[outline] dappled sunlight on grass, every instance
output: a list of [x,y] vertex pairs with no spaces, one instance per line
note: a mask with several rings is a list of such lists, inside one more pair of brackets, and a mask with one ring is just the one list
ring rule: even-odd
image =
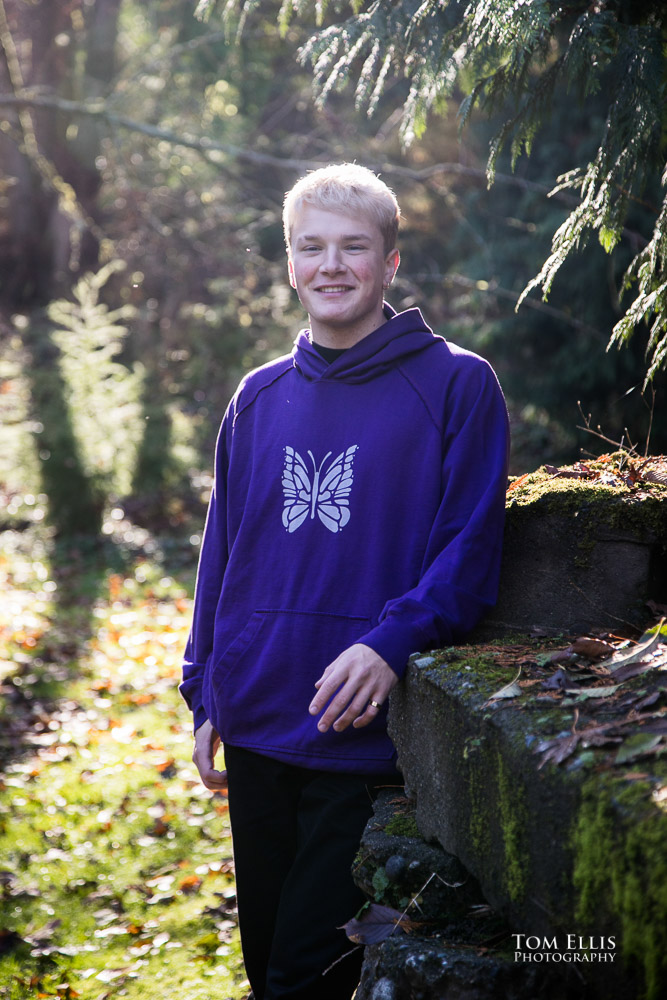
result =
[[[177,691],[181,657],[189,622],[190,603],[185,587],[165,574],[158,562],[138,556],[121,572],[105,571],[95,577],[96,597],[69,602],[75,629],[67,628],[67,607],[56,604],[57,589],[44,561],[17,550],[4,555],[0,568],[3,599],[0,614],[0,707],[2,722],[0,788],[0,997],[6,1000],[55,997],[94,1000],[110,997],[150,1000],[179,996],[192,1000],[242,996],[246,990],[238,940],[232,855],[225,797],[203,789],[191,760],[191,718]],[[89,620],[76,622],[83,607]]]

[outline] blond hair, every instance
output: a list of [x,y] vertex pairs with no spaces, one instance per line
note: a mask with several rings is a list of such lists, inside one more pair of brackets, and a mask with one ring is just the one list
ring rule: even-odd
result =
[[289,254],[291,232],[296,214],[305,202],[323,210],[353,215],[364,214],[378,225],[383,239],[385,253],[389,253],[396,245],[400,215],[400,209],[393,191],[372,171],[365,167],[352,163],[342,163],[320,168],[304,175],[284,196],[283,221],[286,244]]

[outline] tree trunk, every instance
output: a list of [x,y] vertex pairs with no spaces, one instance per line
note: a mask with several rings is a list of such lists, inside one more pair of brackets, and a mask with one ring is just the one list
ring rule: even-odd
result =
[[[55,348],[51,342],[51,324],[45,319],[45,307],[52,299],[67,295],[80,272],[98,269],[97,201],[101,180],[96,162],[102,137],[97,122],[78,123],[54,109],[25,109],[5,111],[5,120],[0,122],[0,333],[12,329],[12,315],[21,312],[29,316],[25,338],[32,360],[27,376],[30,382],[32,418],[41,431],[36,442],[42,476],[42,487],[49,497],[49,515],[60,536],[99,535],[103,500],[94,490],[82,466]],[[103,96],[114,77],[117,22],[121,0],[70,0],[66,3],[53,0],[0,0],[0,92],[18,94],[24,90],[66,98],[82,99]]]
[[[97,123],[78,125],[51,109],[36,109],[23,112],[6,110],[0,140],[0,309],[9,313],[41,307],[56,296],[67,293],[78,273],[96,267],[98,247],[94,233],[100,178],[96,163],[100,140]],[[44,0],[32,5],[20,0],[0,0],[0,21],[7,19],[0,36],[0,91],[10,93],[24,88],[63,97],[100,97],[113,78],[115,67],[114,53],[120,0],[96,0],[91,7],[78,0],[65,4]],[[84,51],[85,73],[77,74],[81,47]]]

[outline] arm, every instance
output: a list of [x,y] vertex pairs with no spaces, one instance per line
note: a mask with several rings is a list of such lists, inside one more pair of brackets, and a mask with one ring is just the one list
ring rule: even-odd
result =
[[471,629],[496,600],[503,532],[509,436],[506,406],[493,371],[484,363],[472,358],[459,381],[450,392],[443,435],[442,499],[430,533],[419,582],[413,589],[384,605],[378,625],[329,665],[315,686],[319,689],[309,709],[315,715],[330,702],[318,726],[324,732],[332,723],[337,731],[352,723],[358,728],[371,722],[379,710],[368,704],[372,700],[381,705],[405,670],[410,653],[450,644]]
[[216,447],[214,487],[212,491],[201,548],[196,584],[192,626],[184,654],[183,679],[179,689],[194,716],[194,727],[197,731],[207,719],[206,712],[202,703],[203,678],[207,660],[213,648],[215,618],[228,556],[226,488],[229,449],[231,433],[231,417],[229,409],[222,423]]

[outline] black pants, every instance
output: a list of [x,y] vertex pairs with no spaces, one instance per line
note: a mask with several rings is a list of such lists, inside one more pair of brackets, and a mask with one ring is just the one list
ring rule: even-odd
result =
[[256,1000],[349,1000],[359,982],[362,948],[336,962],[354,947],[340,927],[356,913],[366,899],[353,882],[350,870],[378,787],[401,784],[396,773],[384,777],[333,773],[296,767],[242,749],[225,746],[225,765],[228,771],[230,816],[233,838],[241,938],[246,972]]

